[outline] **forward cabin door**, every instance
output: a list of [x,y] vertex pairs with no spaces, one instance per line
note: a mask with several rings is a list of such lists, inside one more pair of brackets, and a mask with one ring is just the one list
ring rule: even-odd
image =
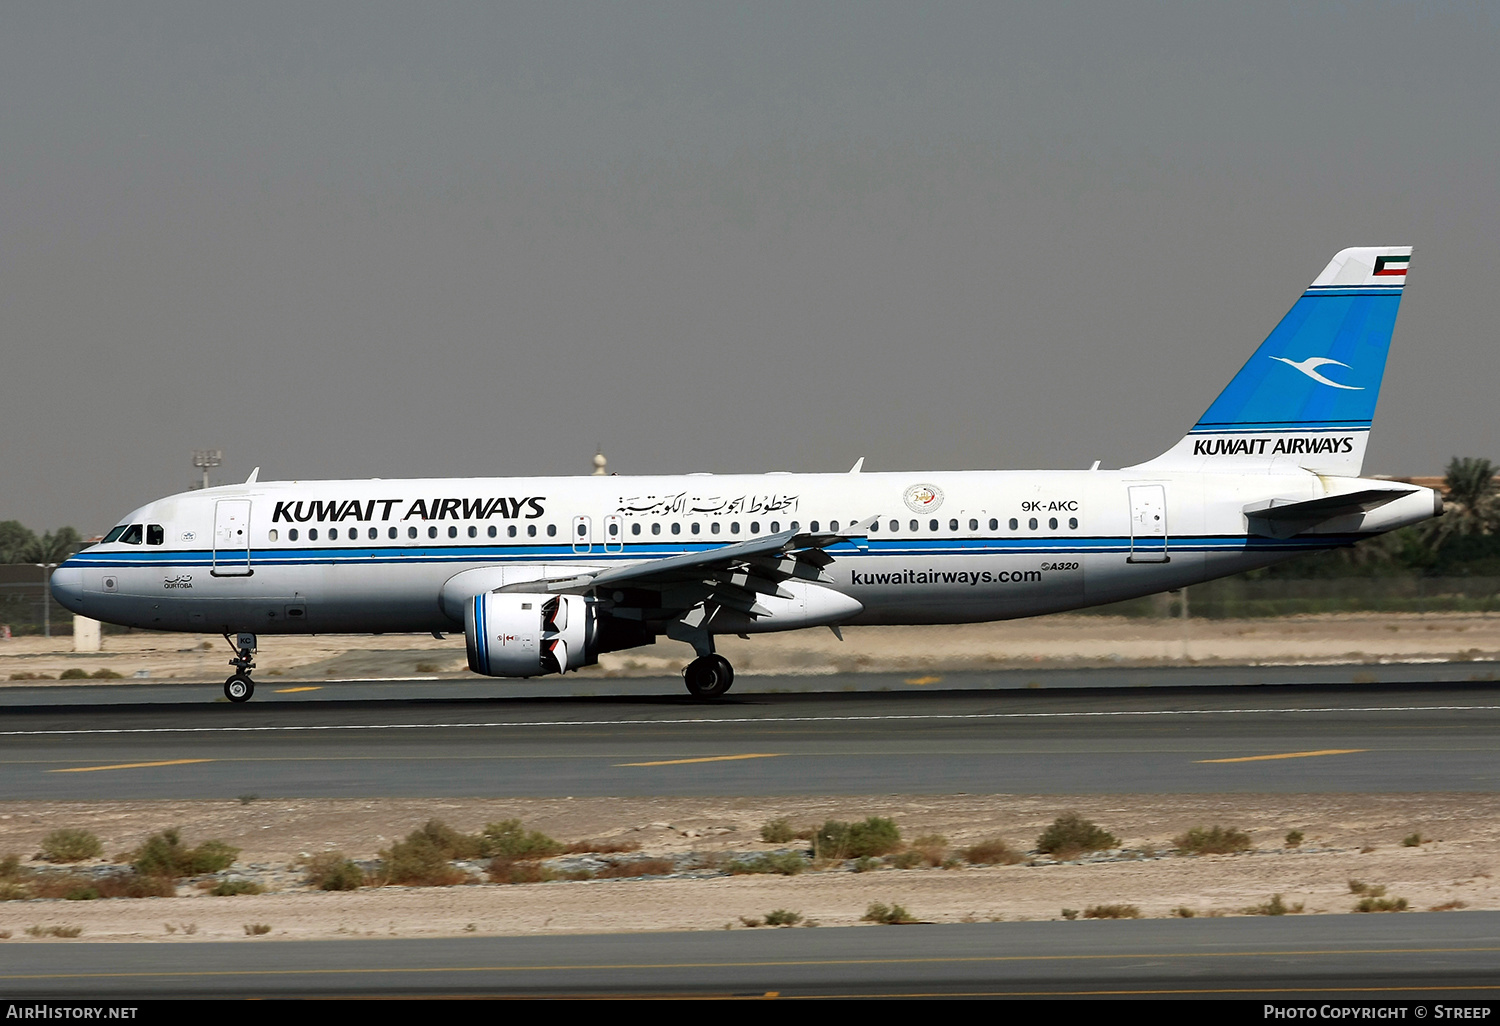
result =
[[1131,507],[1131,551],[1129,562],[1137,563],[1168,562],[1168,530],[1164,489],[1164,485],[1135,485],[1128,488]]
[[215,517],[213,566],[211,573],[215,576],[247,576],[251,574],[249,547],[249,525],[251,502],[246,499],[226,499],[216,502]]

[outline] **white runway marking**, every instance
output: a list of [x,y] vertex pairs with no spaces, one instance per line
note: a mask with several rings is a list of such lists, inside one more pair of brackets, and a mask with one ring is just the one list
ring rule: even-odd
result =
[[1218,715],[1289,714],[1420,713],[1439,711],[1500,711],[1497,705],[1465,706],[1425,706],[1191,709],[996,713],[780,717],[704,717],[673,719],[494,721],[421,723],[176,727],[65,729],[0,731],[0,736],[103,735],[354,731],[383,730],[440,730],[470,728],[512,728],[609,726],[659,728],[677,725],[724,724],[728,725],[767,724],[1011,720],[1130,717],[1166,717]]

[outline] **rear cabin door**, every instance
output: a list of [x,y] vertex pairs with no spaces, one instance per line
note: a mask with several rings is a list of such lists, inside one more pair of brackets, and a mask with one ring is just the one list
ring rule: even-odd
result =
[[1168,562],[1168,530],[1164,489],[1164,485],[1136,485],[1128,488],[1131,507],[1131,547],[1130,562]]
[[247,576],[252,573],[249,552],[249,525],[251,502],[246,499],[226,499],[217,501],[215,512],[214,547],[212,576]]

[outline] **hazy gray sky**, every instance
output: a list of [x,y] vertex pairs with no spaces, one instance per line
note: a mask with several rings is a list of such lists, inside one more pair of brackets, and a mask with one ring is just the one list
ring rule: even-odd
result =
[[1117,466],[1153,456],[1182,435],[1330,257],[1346,245],[1417,246],[1365,472],[1438,473],[1451,454],[1499,457],[1500,7],[1478,3],[876,4],[57,3],[0,7],[0,518],[100,532],[135,505],[189,484],[192,448],[223,447],[225,481],[261,466],[263,478],[584,473],[599,442],[620,473],[845,469],[862,454],[868,470]]

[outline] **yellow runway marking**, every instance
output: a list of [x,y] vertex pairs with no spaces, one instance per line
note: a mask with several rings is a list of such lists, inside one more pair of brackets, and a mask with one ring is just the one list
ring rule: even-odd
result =
[[909,685],[921,686],[937,683],[944,679],[940,676],[929,675],[907,679],[904,682]]
[[273,692],[278,694],[303,692],[321,689],[322,686],[301,686],[296,687],[277,689]]
[[210,759],[179,759],[172,760],[98,766],[52,769],[47,772],[88,772],[106,770],[114,770],[157,767],[211,762],[216,760]]
[[648,767],[724,761],[732,761],[779,757],[786,753],[754,753],[747,754],[712,757],[690,758],[685,759],[616,764],[617,767]]
[[1201,763],[1235,763],[1257,761],[1264,761],[1299,758],[1351,754],[1370,751],[1366,749],[1349,749],[1345,750],[1322,750],[1219,759],[1197,760]]

